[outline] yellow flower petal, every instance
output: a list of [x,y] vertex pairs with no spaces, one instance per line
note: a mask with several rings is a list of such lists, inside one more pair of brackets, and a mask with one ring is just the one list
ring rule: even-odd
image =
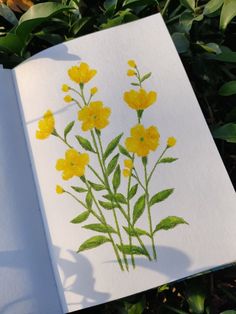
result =
[[131,67],[135,68],[136,66],[136,64],[134,60],[128,60],[128,65]]
[[167,141],[167,147],[171,147],[175,146],[176,142],[176,139],[173,137],[169,137]]
[[69,95],[67,95],[64,97],[64,101],[68,103],[69,103],[73,101],[73,98]]
[[93,95],[97,93],[98,89],[97,87],[94,87],[90,89],[90,94]]
[[127,92],[125,92],[123,98],[130,108],[137,110],[143,110],[147,108],[153,104],[156,101],[157,97],[157,93],[153,91],[148,92],[142,88],[141,87],[138,91],[134,90],[131,90]]
[[124,160],[124,166],[129,169],[132,169],[133,165],[133,163],[131,159],[128,159]]
[[63,92],[68,92],[70,88],[69,87],[67,84],[63,84],[61,89],[62,89]]
[[56,192],[57,194],[61,194],[65,192],[63,188],[59,185],[56,185]]
[[123,173],[124,177],[129,177],[131,173],[130,169],[123,169]]
[[137,73],[133,70],[129,69],[127,72],[127,76],[135,76],[136,74]]
[[71,80],[79,84],[84,84],[88,82],[96,75],[97,71],[93,69],[90,69],[88,64],[83,62],[81,62],[79,66],[75,66],[71,67],[68,71],[68,74]]
[[54,130],[55,122],[54,117],[51,111],[49,110],[43,114],[43,119],[39,120],[38,125],[38,129],[36,132],[36,138],[39,139],[45,139],[49,137],[52,133]]

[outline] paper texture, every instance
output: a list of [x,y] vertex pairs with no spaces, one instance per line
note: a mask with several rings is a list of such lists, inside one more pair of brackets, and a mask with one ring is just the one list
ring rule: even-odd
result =
[[[234,261],[236,231],[234,227],[236,216],[234,191],[218,153],[176,51],[160,15],[156,15],[112,29],[89,35],[55,47],[39,54],[30,61],[16,68],[15,75],[18,86],[19,99],[22,107],[35,173],[52,259],[63,306],[65,312],[87,307],[135,293],[211,268]],[[169,188],[174,188],[173,196],[152,208],[152,220],[154,226],[168,215],[182,217],[189,225],[180,225],[168,231],[160,230],[157,234],[155,242],[157,255],[157,261],[150,262],[145,256],[136,256],[136,269],[131,268],[131,261],[129,256],[129,272],[120,270],[110,243],[106,243],[96,248],[75,254],[80,245],[95,233],[69,222],[83,210],[74,199],[64,194],[59,195],[54,191],[57,184],[66,189],[73,185],[78,185],[79,179],[75,177],[67,181],[62,180],[62,173],[54,168],[58,159],[64,158],[67,147],[53,136],[43,140],[36,139],[35,134],[38,127],[38,122],[49,108],[54,114],[57,131],[62,134],[65,127],[71,120],[76,120],[75,127],[67,139],[83,153],[73,135],[88,136],[81,128],[81,124],[78,120],[78,109],[76,105],[66,103],[63,99],[65,93],[61,91],[62,84],[75,85],[68,77],[67,70],[73,66],[85,62],[98,72],[85,88],[99,87],[94,99],[103,101],[104,105],[112,109],[108,126],[102,130],[102,140],[105,147],[120,132],[124,132],[123,145],[126,138],[130,136],[130,129],[137,124],[137,118],[134,110],[128,107],[123,98],[124,92],[136,87],[130,85],[131,78],[126,75],[128,69],[127,60],[134,59],[143,73],[153,72],[144,85],[147,90],[157,91],[158,96],[156,103],[144,110],[143,121],[145,127],[157,126],[160,136],[160,145],[155,151],[150,152],[149,164],[153,164],[165,147],[167,138],[173,136],[177,139],[177,144],[165,156],[179,158],[176,162],[159,166],[150,189],[151,195]],[[137,227],[148,230],[149,223],[145,213],[137,223]],[[90,165],[99,171],[99,162],[90,153]],[[151,255],[152,247],[148,237],[142,236],[143,241]],[[120,211],[116,211],[118,220],[121,226],[125,223]],[[127,183],[123,177],[119,191],[124,191]],[[109,225],[113,223],[113,216],[107,213]],[[136,157],[139,161],[138,169],[142,169],[141,157]],[[95,223],[90,216],[86,223]],[[84,201],[84,196],[75,194]],[[123,156],[120,163],[123,170]],[[129,238],[124,236],[126,244]],[[141,194],[141,187],[137,192]]]
[[10,70],[0,70],[0,181],[0,219],[1,223],[0,234],[0,275],[1,279],[0,290],[0,312],[5,314],[12,313],[58,314],[62,312],[50,260],[35,187],[23,129],[12,78],[12,74]]

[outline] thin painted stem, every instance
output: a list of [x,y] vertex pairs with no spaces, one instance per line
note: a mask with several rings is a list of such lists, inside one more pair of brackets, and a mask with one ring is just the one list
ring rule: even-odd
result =
[[167,151],[168,147],[166,147],[156,162],[148,177],[147,182],[149,183],[155,170],[161,159],[165,153]]

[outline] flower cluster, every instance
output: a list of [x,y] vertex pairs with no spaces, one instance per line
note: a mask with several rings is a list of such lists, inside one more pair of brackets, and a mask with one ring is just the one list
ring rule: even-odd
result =
[[47,138],[53,133],[55,124],[55,120],[53,115],[51,111],[49,110],[44,114],[43,119],[42,119],[38,122],[38,126],[39,130],[36,131],[36,138],[39,139],[45,139]]

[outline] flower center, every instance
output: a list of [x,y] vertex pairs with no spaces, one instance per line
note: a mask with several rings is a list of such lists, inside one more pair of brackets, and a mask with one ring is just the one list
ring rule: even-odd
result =
[[144,141],[144,137],[140,137],[140,141],[143,142]]

